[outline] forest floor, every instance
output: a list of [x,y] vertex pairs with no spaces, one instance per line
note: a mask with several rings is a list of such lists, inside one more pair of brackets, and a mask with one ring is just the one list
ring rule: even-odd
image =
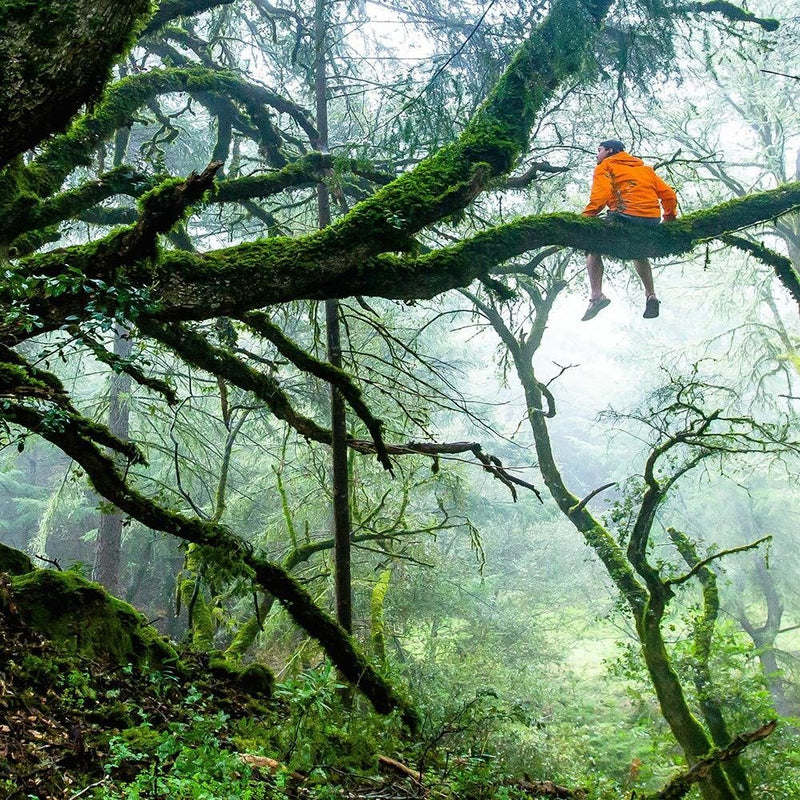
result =
[[[355,770],[343,760],[343,765],[332,764],[304,773],[291,771],[273,758],[247,752],[247,740],[236,733],[242,719],[265,730],[293,725],[285,700],[255,698],[211,674],[206,653],[182,653],[180,672],[111,666],[68,651],[45,638],[13,614],[0,613],[0,800],[76,800],[80,798],[144,798],[174,800],[181,798],[243,798],[273,800],[300,798],[348,798],[352,800],[408,800],[426,797],[451,798],[468,796],[431,772],[424,777],[401,761],[378,755],[371,769]],[[515,798],[584,796],[545,782],[536,784],[521,780],[469,796]]]
[[[108,745],[112,736],[126,730],[148,728],[155,732],[187,719],[186,693],[205,687],[209,675],[203,654],[182,661],[182,673],[158,681],[135,670],[113,669],[90,659],[69,655],[27,626],[0,613],[0,797],[4,800],[61,800],[92,796],[92,790],[133,779],[136,773],[166,771],[170,767],[154,752],[148,759],[144,740],[132,745],[126,759]],[[304,775],[290,774],[281,782],[274,775],[281,766],[270,758],[237,754],[234,743],[223,737],[216,742],[242,760],[242,771],[248,770],[251,782],[264,782],[264,798],[281,783],[282,797],[308,797],[303,785]],[[202,714],[208,717],[240,718],[257,713],[279,716],[278,703],[254,705],[253,698],[232,687],[215,681],[214,692],[203,699]],[[368,777],[342,774],[341,796],[355,798],[410,798],[420,796],[409,776]],[[154,788],[146,796],[166,798],[154,777]]]

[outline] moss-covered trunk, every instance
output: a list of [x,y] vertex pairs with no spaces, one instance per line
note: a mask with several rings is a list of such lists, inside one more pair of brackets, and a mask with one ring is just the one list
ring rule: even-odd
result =
[[[662,713],[673,735],[681,747],[690,763],[696,762],[712,749],[712,744],[703,727],[692,712],[688,704],[679,678],[671,665],[661,630],[663,606],[658,601],[646,605],[642,613],[635,615],[636,629],[642,648],[643,655]],[[708,777],[699,787],[703,800],[739,800],[721,766],[717,765],[710,772]]]
[[[532,364],[532,358],[541,342],[551,306],[562,285],[555,283],[548,295],[530,291],[536,312],[531,330],[519,339],[510,331],[496,309],[465,292],[492,324],[513,358],[517,374],[525,392],[528,414],[540,469],[548,490],[561,511],[583,535],[586,542],[595,552],[631,609],[646,666],[663,715],[689,762],[693,764],[712,749],[712,743],[703,727],[691,712],[678,676],[671,665],[661,631],[661,625],[667,600],[672,596],[669,587],[646,561],[647,539],[655,510],[662,496],[657,487],[649,487],[642,498],[641,509],[631,541],[636,538],[641,541],[626,553],[616,539],[585,507],[592,495],[581,501],[568,490],[554,458],[546,418],[555,414],[555,402],[547,389],[537,380]],[[739,800],[722,769],[715,765],[701,786],[703,800]]]
[[[693,649],[692,673],[700,708],[714,744],[720,748],[730,745],[732,738],[723,714],[720,701],[714,687],[710,664],[713,635],[716,627],[720,604],[716,576],[709,566],[698,568],[697,576],[702,586],[703,602],[701,611],[693,625],[692,645]],[[748,776],[739,758],[735,757],[725,763],[724,769],[740,800],[751,800],[752,794]],[[699,566],[700,558],[695,545],[686,534],[671,527],[666,531],[690,569]]]

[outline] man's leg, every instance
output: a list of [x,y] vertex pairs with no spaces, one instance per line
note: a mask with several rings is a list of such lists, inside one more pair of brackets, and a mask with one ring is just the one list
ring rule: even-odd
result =
[[659,302],[655,294],[652,270],[649,260],[645,259],[634,260],[634,265],[643,286],[646,297],[646,306],[643,316],[646,318],[654,318],[659,316]]
[[634,260],[634,266],[643,286],[647,298],[655,296],[653,277],[651,265],[648,259],[642,259],[640,260]]
[[586,265],[590,288],[590,299],[595,300],[603,297],[602,288],[602,284],[604,271],[604,267],[601,255],[596,253],[587,253],[586,258]]
[[599,254],[593,253],[587,253],[586,258],[586,264],[590,287],[591,292],[589,305],[581,320],[586,321],[591,319],[595,316],[604,308],[610,304],[610,300],[603,295],[602,290],[602,284],[604,268],[602,258]]

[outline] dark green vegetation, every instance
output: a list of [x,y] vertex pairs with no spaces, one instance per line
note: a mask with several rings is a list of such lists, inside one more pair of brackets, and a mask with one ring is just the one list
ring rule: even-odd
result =
[[[793,25],[719,2],[682,5],[572,0],[527,4],[468,9],[425,3],[373,20],[359,4],[171,0],[161,3],[31,2],[0,4],[0,56],[4,69],[0,131],[0,528],[4,539],[55,568],[38,569],[17,551],[2,549],[4,781],[7,796],[188,797],[384,796],[525,797],[644,797],[752,800],[800,791],[793,749],[799,700],[790,653],[796,613],[791,529],[798,510],[789,476],[797,472],[797,335],[783,321],[800,307],[800,175],[787,170],[798,144],[793,102],[773,83],[736,96],[728,50],[758,62],[768,49],[790,82],[800,35]],[[581,331],[557,339],[557,307],[574,287],[586,249],[616,257],[681,257],[687,282],[712,274],[726,295],[713,315],[714,284],[667,329],[672,352],[648,329],[617,343],[620,371],[602,348],[620,332],[597,323],[594,345],[581,352]],[[596,139],[622,118],[637,144],[657,149],[685,204],[679,220],[648,232],[576,215]],[[421,80],[375,31],[422,25],[408,40],[454,56]],[[706,81],[736,113],[746,155],[726,162]],[[582,625],[596,635],[613,626],[620,652],[579,644]],[[620,446],[588,421],[597,407],[634,445]],[[510,406],[495,401],[490,337]],[[655,99],[658,89],[688,96],[675,111]],[[608,410],[619,383],[631,388],[620,413]],[[45,759],[32,750],[44,728],[55,755]],[[589,365],[576,388],[568,383],[579,352]],[[162,639],[134,606],[183,646]]]

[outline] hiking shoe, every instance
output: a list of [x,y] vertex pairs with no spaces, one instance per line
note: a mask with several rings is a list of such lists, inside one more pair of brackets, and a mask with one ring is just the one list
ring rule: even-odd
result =
[[646,307],[642,317],[649,319],[659,317],[659,309],[660,305],[659,301],[656,297],[652,296],[647,298],[646,303]]
[[580,321],[587,321],[593,318],[603,309],[609,305],[611,300],[604,296],[599,297],[601,298],[590,300],[590,301],[586,311]]

